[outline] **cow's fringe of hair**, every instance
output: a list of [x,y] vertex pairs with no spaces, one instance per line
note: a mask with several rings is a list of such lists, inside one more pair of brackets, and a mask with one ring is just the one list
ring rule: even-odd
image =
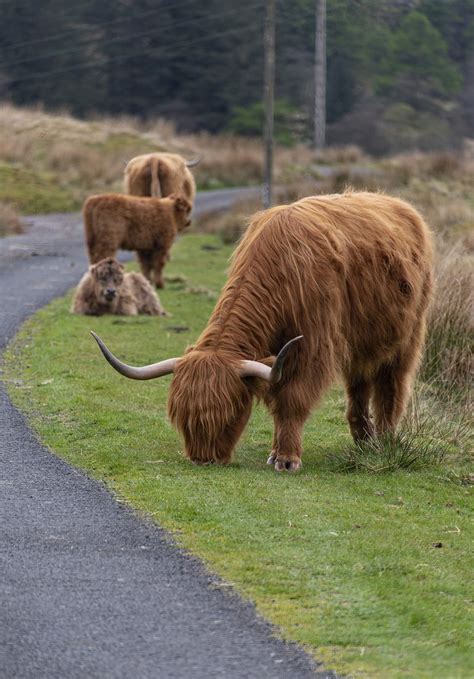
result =
[[[216,461],[223,462],[230,461],[231,452],[250,414],[252,396],[239,374],[238,360],[220,353],[194,351],[187,356],[186,364],[178,364],[170,390],[169,407],[170,420],[184,433],[187,443],[187,454],[194,462],[201,463]],[[216,409],[216,397],[220,405]],[[203,446],[203,441],[208,441],[208,445]]]

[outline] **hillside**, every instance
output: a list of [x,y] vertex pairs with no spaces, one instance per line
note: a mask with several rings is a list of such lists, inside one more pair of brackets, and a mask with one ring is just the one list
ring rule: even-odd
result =
[[[163,150],[180,153],[188,159],[201,154],[202,160],[195,170],[199,190],[261,183],[263,172],[263,155],[260,140],[232,136],[194,135],[178,135],[172,123],[160,119],[145,124],[131,117],[101,118],[84,121],[65,113],[61,115],[47,113],[40,109],[19,108],[4,103],[0,109],[0,236],[2,232],[2,214],[13,223],[13,211],[24,214],[70,211],[79,209],[85,197],[93,193],[108,191],[120,191],[124,163],[137,154]],[[309,168],[314,155],[304,146],[276,149],[276,181],[285,181],[288,176],[298,176],[302,168]]]

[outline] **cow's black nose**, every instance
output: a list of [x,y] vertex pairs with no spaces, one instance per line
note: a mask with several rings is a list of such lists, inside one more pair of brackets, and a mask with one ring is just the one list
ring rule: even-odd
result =
[[108,298],[114,298],[116,294],[116,290],[114,289],[106,289],[105,296]]

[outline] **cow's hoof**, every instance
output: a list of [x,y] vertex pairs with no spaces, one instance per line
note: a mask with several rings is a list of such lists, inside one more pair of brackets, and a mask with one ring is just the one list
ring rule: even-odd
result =
[[214,464],[216,462],[213,460],[205,460],[193,459],[191,460],[192,464],[193,464],[197,466],[209,466]]
[[276,459],[274,467],[275,471],[279,472],[286,471],[294,473],[298,471],[302,466],[301,459],[286,459]]
[[274,465],[276,461],[277,458],[276,453],[272,452],[268,458],[267,461],[267,465]]

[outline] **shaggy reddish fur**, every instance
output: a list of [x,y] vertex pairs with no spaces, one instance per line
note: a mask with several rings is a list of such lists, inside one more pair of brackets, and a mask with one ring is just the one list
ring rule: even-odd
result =
[[90,266],[80,281],[74,297],[71,309],[73,313],[98,316],[105,314],[130,315],[146,314],[154,316],[167,315],[149,282],[140,274],[134,272],[124,273],[123,266],[116,260],[109,258]]
[[168,153],[152,153],[138,156],[129,161],[124,171],[124,184],[125,192],[134,195],[146,197],[165,197],[171,194],[180,194],[184,196],[193,204],[196,192],[195,180],[193,176],[182,157],[176,154]]
[[143,275],[160,288],[164,287],[162,270],[169,257],[169,252],[177,234],[189,226],[191,206],[188,200],[180,196],[171,196],[162,199],[154,198],[142,198],[117,194],[105,194],[89,197],[84,204],[83,211],[86,243],[90,262],[95,263],[106,257],[114,257],[118,249],[136,250]]
[[[430,232],[420,215],[406,202],[379,194],[346,192],[345,194],[305,198],[293,204],[273,208],[255,216],[234,255],[228,279],[207,326],[193,347],[178,361],[169,395],[169,414],[174,425],[183,433],[187,457],[198,463],[229,463],[236,443],[250,415],[253,395],[262,396],[274,417],[275,431],[270,461],[278,469],[296,470],[300,466],[302,430],[304,423],[326,389],[340,375],[344,380],[347,396],[347,417],[352,435],[356,440],[394,430],[404,410],[424,340],[426,313],[432,289],[432,254]],[[264,360],[268,365],[286,341],[300,334],[305,337],[289,351],[282,380],[272,387],[256,378],[239,378],[240,359]],[[374,423],[368,413],[371,402]]]

